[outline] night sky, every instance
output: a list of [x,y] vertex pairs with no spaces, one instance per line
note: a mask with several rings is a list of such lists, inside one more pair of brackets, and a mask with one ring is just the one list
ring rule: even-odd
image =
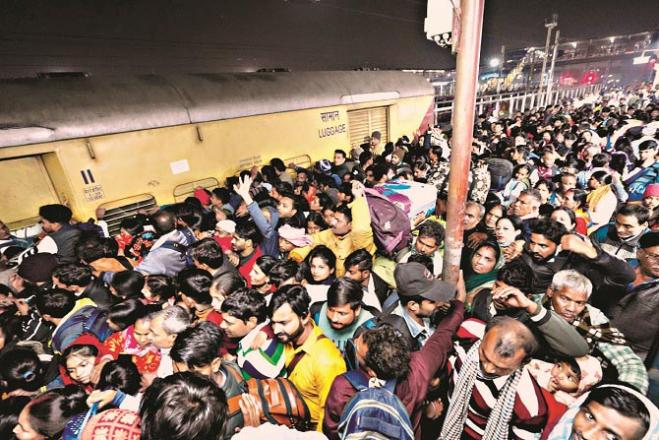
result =
[[[158,0],[67,1],[63,0],[2,0],[0,18],[0,77],[33,76],[36,72],[57,71],[84,71],[95,75],[108,74],[193,72],[251,71],[261,68],[288,68],[292,70],[341,70],[361,67],[441,69],[454,67],[455,61],[449,50],[440,48],[424,38],[423,21],[426,14],[426,1],[418,0]],[[544,44],[546,31],[542,23],[554,12],[559,13],[559,28],[565,41],[642,32],[659,28],[659,0],[573,0],[569,1],[485,0],[482,59],[497,55],[501,44],[514,48]]]

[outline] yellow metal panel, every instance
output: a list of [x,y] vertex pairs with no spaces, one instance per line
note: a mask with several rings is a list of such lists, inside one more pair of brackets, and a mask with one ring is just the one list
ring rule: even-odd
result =
[[12,228],[23,226],[33,222],[38,215],[39,206],[59,202],[48,175],[39,156],[32,156],[0,161],[0,211],[1,219]]

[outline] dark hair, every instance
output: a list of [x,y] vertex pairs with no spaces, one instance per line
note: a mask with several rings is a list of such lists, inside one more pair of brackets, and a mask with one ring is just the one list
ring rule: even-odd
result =
[[520,169],[526,169],[527,171],[527,176],[531,174],[531,169],[529,165],[527,164],[519,164],[514,167],[512,173],[513,177],[518,173]]
[[610,386],[600,386],[593,389],[580,407],[585,408],[589,403],[594,402],[606,407],[612,409],[626,417],[638,420],[641,426],[639,431],[636,434],[636,438],[640,439],[644,437],[650,426],[650,416],[648,408],[641,400],[631,393],[624,389]]
[[586,206],[588,193],[582,189],[576,188],[575,189],[571,189],[567,192],[572,194],[572,197],[574,201],[578,203],[578,207],[582,207]]
[[332,283],[327,292],[327,303],[328,307],[335,307],[349,304],[352,310],[356,310],[360,305],[363,298],[363,293],[362,286],[357,282],[347,278],[339,278]]
[[115,257],[118,253],[118,244],[114,238],[108,238],[88,237],[80,240],[76,245],[76,256],[81,260],[88,264],[99,259],[106,257]]
[[53,271],[52,276],[57,278],[62,284],[69,286],[75,286],[84,287],[91,283],[92,279],[92,271],[89,266],[79,263],[71,263],[67,264],[60,264]]
[[560,244],[562,236],[568,233],[566,229],[562,224],[547,218],[540,218],[531,222],[531,233],[534,234],[543,235],[547,239],[557,245]]
[[71,219],[72,215],[72,211],[67,207],[63,205],[59,204],[50,204],[48,205],[44,205],[39,208],[39,216],[43,218],[52,223],[57,223],[63,225],[68,224]]
[[215,188],[211,191],[214,196],[219,199],[222,203],[222,204],[226,204],[229,203],[230,199],[230,193],[228,189],[221,187],[219,188]]
[[331,249],[324,245],[318,245],[312,249],[305,260],[308,265],[310,266],[313,259],[315,258],[319,258],[332,269],[336,269],[336,256]]
[[331,197],[327,194],[323,192],[317,192],[316,196],[317,196],[319,200],[319,204],[321,208],[321,212],[327,209],[334,210],[335,210],[336,206],[336,205]]
[[626,204],[620,207],[616,213],[616,215],[630,216],[634,216],[637,220],[639,224],[648,223],[650,216],[650,211],[646,207],[642,205],[632,204]]
[[525,263],[519,259],[515,259],[501,267],[497,274],[497,280],[503,282],[508,285],[519,289],[524,292],[528,292],[533,281],[533,270]]
[[133,236],[141,233],[144,229],[141,221],[140,221],[135,217],[129,217],[121,220],[120,227],[125,230],[129,234]]
[[596,180],[600,183],[606,184],[610,184],[612,182],[612,178],[610,174],[606,171],[600,170],[601,171],[596,171],[592,173],[590,177],[595,179]]
[[74,343],[66,348],[62,353],[61,361],[64,363],[68,357],[72,355],[90,357],[97,357],[99,353],[98,348],[93,345],[82,344],[78,344]]
[[55,289],[43,291],[41,294],[36,296],[36,305],[38,310],[41,315],[49,315],[54,318],[62,318],[68,314],[74,307],[76,299],[73,293],[63,289],[55,288]]
[[210,365],[212,361],[220,356],[220,350],[224,341],[225,334],[223,330],[211,322],[205,321],[196,326],[188,328],[178,334],[170,352],[170,356],[175,362],[184,363],[189,367],[201,367]]
[[263,239],[262,235],[256,226],[253,221],[241,221],[236,224],[235,230],[235,234],[241,238],[247,240],[251,240],[254,247],[256,247],[261,243]]
[[245,286],[245,280],[240,276],[232,272],[227,272],[213,279],[211,286],[214,288],[220,289],[225,296],[229,295],[238,289]]
[[157,379],[146,391],[141,402],[140,410],[141,422],[141,440],[158,440],[162,439],[175,440],[201,439],[206,440],[221,440],[224,435],[224,427],[227,414],[227,403],[225,393],[211,379],[192,372],[175,373],[163,379]]
[[379,327],[365,331],[362,335],[362,339],[368,348],[365,358],[365,364],[376,373],[377,377],[382,380],[403,380],[407,375],[409,371],[410,354],[407,348],[407,344],[401,335],[388,325],[384,325]]
[[18,396],[14,397],[9,397],[6,399],[0,401],[0,438],[7,440],[14,440],[18,438],[13,434],[13,430],[18,423],[18,416],[26,405],[30,402],[30,398],[25,396]]
[[111,307],[108,313],[108,319],[112,321],[121,331],[133,324],[139,319],[144,318],[147,314],[147,309],[140,299],[134,298],[129,298]]
[[121,357],[117,360],[108,362],[103,367],[101,371],[99,383],[95,386],[97,390],[105,390],[110,388],[119,390],[128,395],[135,395],[139,392],[141,385],[141,377],[137,367],[128,357]]
[[87,395],[80,387],[73,385],[69,385],[64,388],[56,389],[48,391],[36,397],[28,404],[29,422],[32,428],[40,434],[50,439],[55,439],[60,437],[67,423],[74,416],[86,412],[88,408],[86,404]]
[[644,151],[650,149],[656,149],[658,145],[656,140],[650,139],[644,141],[639,144],[638,149],[640,151]]
[[261,323],[265,321],[267,317],[267,305],[264,297],[260,293],[253,289],[247,288],[240,288],[226,297],[221,306],[221,311],[243,321],[247,321],[252,317],[256,317],[257,323]]
[[298,272],[299,266],[295,261],[289,260],[284,260],[276,263],[271,269],[268,275],[272,284],[277,288],[283,283],[291,278],[295,278]]
[[304,317],[308,315],[311,300],[309,294],[303,286],[299,285],[287,285],[278,289],[272,296],[269,308],[269,316],[272,316],[274,312],[285,304],[289,304],[294,313],[299,317]]
[[437,245],[439,245],[443,242],[445,235],[445,231],[442,225],[437,222],[433,221],[426,221],[417,227],[418,233],[418,237],[426,237],[435,239]]
[[556,189],[556,185],[551,180],[543,179],[537,182],[534,186],[536,190],[539,186],[544,185],[546,186],[549,192],[554,192]]
[[497,224],[504,219],[510,221],[510,222],[513,226],[514,230],[519,230],[520,232],[519,236],[523,230],[523,223],[522,219],[518,216],[512,215],[508,216],[504,216],[498,219],[496,223]]
[[207,271],[196,268],[188,268],[181,271],[178,275],[178,290],[199,304],[211,304],[212,300],[209,290],[213,280],[211,275]]
[[205,238],[191,244],[188,251],[188,255],[193,259],[207,265],[213,269],[217,269],[222,266],[224,262],[224,258],[222,250],[219,244],[212,238]]
[[591,160],[591,163],[593,168],[606,166],[610,162],[611,156],[607,153],[596,153]]
[[16,347],[2,354],[0,358],[0,379],[2,382],[2,386],[5,391],[12,391],[20,389],[28,391],[37,391],[42,384],[44,370],[43,366],[37,355],[32,349],[25,347]]
[[414,262],[422,264],[430,273],[434,273],[434,264],[433,260],[430,256],[423,254],[418,253],[414,253],[409,255],[408,259],[408,263]]
[[[309,222],[313,222],[314,223],[322,230],[324,230],[328,228],[328,226],[325,221],[321,214],[317,212],[310,212],[306,219],[306,223],[308,227]],[[305,228],[307,231],[308,233],[308,228]]]
[[339,205],[341,206],[337,206],[334,210],[335,213],[340,213],[344,215],[345,215],[349,222],[352,222],[352,213],[351,208],[346,205]]
[[156,295],[160,297],[160,302],[162,303],[167,302],[167,300],[175,295],[176,291],[172,278],[166,275],[158,274],[151,274],[146,276],[145,283],[148,289],[152,295]]
[[360,271],[368,270],[372,270],[373,264],[373,257],[367,250],[362,248],[354,251],[347,256],[344,262],[344,266],[346,270],[353,266],[357,265]]
[[124,271],[115,273],[109,285],[116,290],[116,295],[123,299],[140,297],[145,283],[145,278],[143,274],[137,271],[131,270]]
[[279,158],[272,158],[269,162],[271,166],[277,170],[277,171],[282,172],[286,171],[286,167],[283,161]]
[[340,149],[336,149],[335,151],[334,149],[334,154],[340,154],[345,158],[347,157],[346,152],[344,150]]
[[277,259],[269,255],[263,255],[256,259],[255,265],[266,275],[268,275],[270,271],[275,265],[278,261]]

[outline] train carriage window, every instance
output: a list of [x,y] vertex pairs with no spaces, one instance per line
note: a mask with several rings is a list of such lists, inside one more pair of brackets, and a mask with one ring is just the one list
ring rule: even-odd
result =
[[104,220],[107,222],[110,235],[114,235],[119,233],[121,221],[125,218],[131,217],[135,215],[139,212],[145,212],[150,213],[158,208],[155,198],[150,194],[141,194],[135,196],[103,204],[101,207],[106,209]]
[[350,143],[353,148],[368,141],[373,131],[380,131],[382,135],[382,144],[386,143],[389,139],[388,134],[388,107],[378,107],[363,109],[348,111],[349,137]]
[[176,202],[180,202],[184,201],[188,197],[193,196],[196,188],[201,187],[206,189],[210,191],[215,188],[220,186],[219,182],[216,178],[212,177],[202,179],[193,181],[178,185],[174,188],[173,193],[174,198]]

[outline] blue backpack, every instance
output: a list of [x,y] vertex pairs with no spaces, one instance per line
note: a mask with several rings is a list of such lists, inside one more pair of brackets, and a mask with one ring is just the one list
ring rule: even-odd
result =
[[392,380],[387,382],[384,387],[375,388],[369,388],[367,378],[361,371],[353,370],[343,375],[357,391],[356,395],[349,401],[344,410],[339,422],[338,432],[341,439],[381,439],[414,440],[414,434],[411,421],[403,404],[394,393],[396,382]]

